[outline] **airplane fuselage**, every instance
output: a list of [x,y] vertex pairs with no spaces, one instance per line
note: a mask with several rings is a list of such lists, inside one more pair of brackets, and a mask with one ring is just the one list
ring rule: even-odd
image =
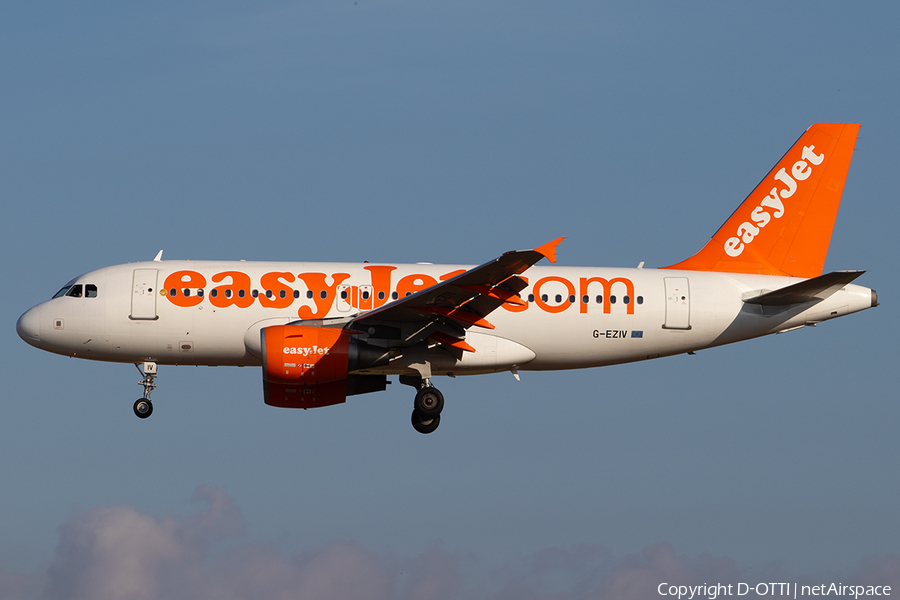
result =
[[[127,363],[153,362],[166,365],[261,365],[259,330],[265,327],[312,319],[340,319],[371,310],[472,268],[466,265],[313,263],[200,261],[155,261],[114,266],[89,272],[67,284],[69,290],[82,285],[80,293],[59,296],[34,307],[20,319],[20,329],[27,329],[26,341],[42,349],[73,357]],[[505,305],[490,315],[494,329],[472,326],[466,339],[476,350],[457,357],[438,348],[432,349],[432,373],[460,375],[508,370],[552,370],[604,366],[699,350],[820,322],[874,306],[874,291],[851,283],[822,301],[775,307],[744,303],[746,295],[785,287],[804,279],[742,274],[645,269],[534,266],[523,276],[529,286],[519,294],[526,305]],[[370,343],[388,348],[415,332],[400,331],[389,337],[363,331],[359,334]],[[360,373],[402,374],[412,372],[400,360]]]

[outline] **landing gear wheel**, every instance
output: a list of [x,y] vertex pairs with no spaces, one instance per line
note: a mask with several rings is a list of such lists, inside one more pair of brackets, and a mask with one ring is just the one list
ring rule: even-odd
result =
[[141,373],[143,377],[139,383],[144,389],[144,393],[143,397],[135,401],[133,408],[135,414],[138,418],[145,419],[152,414],[153,408],[150,398],[152,392],[156,386],[155,379],[157,372],[157,363],[150,361],[143,362],[143,369],[135,362],[135,366]]
[[136,416],[142,419],[149,417],[153,411],[153,407],[151,402],[147,399],[141,398],[136,401],[133,408]]
[[412,411],[411,421],[412,425],[416,431],[423,434],[427,434],[431,433],[437,429],[440,423],[440,414],[433,417],[424,417],[416,410]]
[[425,419],[439,416],[444,406],[444,399],[442,393],[435,387],[428,386],[421,389],[417,392],[414,402],[414,409]]

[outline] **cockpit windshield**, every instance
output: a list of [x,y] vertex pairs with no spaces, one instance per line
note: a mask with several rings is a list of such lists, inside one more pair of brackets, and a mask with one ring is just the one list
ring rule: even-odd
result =
[[53,297],[55,299],[66,295],[66,294],[71,288],[77,279],[76,277],[65,284]]
[[54,295],[53,298],[58,298],[63,296],[80,298],[85,297],[92,298],[98,296],[98,289],[96,285],[92,284],[73,284],[69,282]]

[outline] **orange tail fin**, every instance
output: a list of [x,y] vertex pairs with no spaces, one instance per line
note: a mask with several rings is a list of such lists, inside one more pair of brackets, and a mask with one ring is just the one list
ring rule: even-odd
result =
[[858,124],[816,124],[808,129],[702,249],[695,255],[679,263],[663,268],[672,269],[766,274],[812,278],[821,275],[859,129]]

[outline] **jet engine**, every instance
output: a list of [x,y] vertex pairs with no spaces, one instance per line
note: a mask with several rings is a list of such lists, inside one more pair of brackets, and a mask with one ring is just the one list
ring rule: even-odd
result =
[[387,349],[373,346],[356,338],[352,332],[343,329],[297,325],[275,325],[261,330],[261,340],[265,402],[273,406],[292,408],[309,408],[337,404],[346,401],[346,396],[384,390],[387,384],[386,375],[350,375],[352,371],[387,365],[390,359]]

